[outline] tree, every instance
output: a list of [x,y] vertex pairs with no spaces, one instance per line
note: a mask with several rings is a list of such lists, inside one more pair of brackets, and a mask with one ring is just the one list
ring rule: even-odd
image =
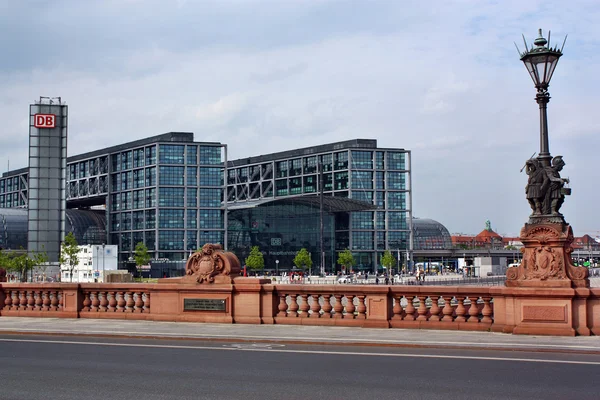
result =
[[24,252],[24,253],[17,256],[12,256],[5,255],[2,262],[7,270],[15,273],[19,275],[22,283],[27,281],[28,272],[34,268],[34,267],[47,262],[48,258],[45,252],[41,252],[39,253],[33,252],[31,256]]
[[355,263],[355,260],[350,250],[346,248],[343,252],[339,252],[338,254],[338,258],[337,263],[347,270],[352,267]]
[[311,258],[311,254],[304,248],[303,248],[299,251],[298,251],[293,261],[296,266],[297,267],[301,269],[309,269],[309,276],[310,274],[310,270],[312,266],[313,263]]
[[392,274],[391,273],[391,270],[396,263],[396,260],[389,250],[386,250],[381,258],[381,264],[387,269],[388,273]]
[[138,242],[136,245],[135,249],[134,258],[136,264],[136,268],[139,270],[141,266],[148,265],[151,259],[147,246],[142,242]]
[[264,268],[264,259],[263,255],[258,246],[252,246],[249,256],[245,260],[245,265],[251,269],[256,271]]
[[76,239],[73,233],[69,232],[66,236],[64,241],[61,245],[61,251],[59,260],[60,264],[69,267],[70,275],[70,280],[72,283],[73,272],[74,268],[78,265],[79,262],[78,257],[79,247]]

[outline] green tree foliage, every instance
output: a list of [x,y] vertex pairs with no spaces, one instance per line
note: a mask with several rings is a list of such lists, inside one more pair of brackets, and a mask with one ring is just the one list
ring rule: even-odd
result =
[[386,250],[381,258],[381,262],[382,266],[386,267],[388,271],[391,271],[391,267],[392,269],[396,264],[396,260],[389,250]]
[[264,259],[263,255],[258,246],[252,246],[249,256],[245,260],[245,265],[253,270],[260,270],[264,268]]
[[297,268],[304,269],[309,269],[309,271],[313,264],[311,257],[311,254],[304,248],[303,248],[299,251],[298,251],[293,261]]
[[345,249],[344,251],[338,253],[338,258],[337,263],[346,269],[351,269],[351,267],[355,264],[355,260],[350,250],[349,249]]
[[140,243],[137,243],[135,249],[134,258],[136,265],[137,269],[144,265],[148,265],[151,259],[147,246],[142,242],[138,242]]
[[69,232],[66,236],[64,241],[61,245],[61,252],[59,260],[60,264],[68,267],[70,272],[70,279],[72,283],[73,272],[74,268],[78,265],[79,262],[78,257],[79,247],[76,239],[73,233]]
[[30,256],[25,253],[18,255],[12,255],[4,254],[0,256],[0,263],[2,267],[11,272],[19,275],[21,282],[27,282],[28,273],[36,266],[42,265],[48,261],[48,258],[45,252],[35,253],[35,252]]

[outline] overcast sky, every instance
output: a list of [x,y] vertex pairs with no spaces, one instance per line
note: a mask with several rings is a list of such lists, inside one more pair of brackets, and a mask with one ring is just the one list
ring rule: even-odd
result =
[[197,141],[227,142],[232,159],[357,138],[378,139],[378,146],[412,149],[414,216],[441,221],[451,232],[479,233],[489,218],[495,231],[516,236],[530,213],[524,191],[527,175],[518,172],[532,153],[539,150],[539,117],[534,86],[512,42],[523,48],[521,33],[532,43],[539,28],[552,30],[552,44],[561,44],[566,34],[570,35],[551,83],[549,111],[550,151],[567,161],[562,177],[570,177],[573,194],[560,209],[577,234],[600,235],[598,168],[600,133],[598,94],[600,90],[600,4],[595,0],[546,1],[528,0],[397,1],[253,0],[51,0],[0,0],[0,172],[6,171],[9,158],[11,169],[28,166],[28,105],[41,96],[61,96],[69,106],[69,156],[170,131],[193,131]]

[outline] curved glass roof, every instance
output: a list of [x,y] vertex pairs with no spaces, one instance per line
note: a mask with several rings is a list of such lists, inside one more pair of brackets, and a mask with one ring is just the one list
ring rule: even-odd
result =
[[413,230],[414,250],[439,250],[452,249],[452,242],[450,233],[445,226],[435,220],[429,219],[413,218]]
[[[66,232],[73,232],[79,244],[102,244],[106,242],[106,225],[104,211],[80,210],[72,209],[66,211]],[[12,209],[4,208],[0,210],[0,248],[17,250],[22,248],[27,249],[28,209]]]

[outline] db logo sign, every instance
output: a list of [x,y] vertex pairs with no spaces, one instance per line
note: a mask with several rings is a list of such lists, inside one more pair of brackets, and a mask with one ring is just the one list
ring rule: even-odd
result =
[[34,117],[34,127],[39,128],[55,128],[55,120],[56,116],[53,114],[35,114]]

